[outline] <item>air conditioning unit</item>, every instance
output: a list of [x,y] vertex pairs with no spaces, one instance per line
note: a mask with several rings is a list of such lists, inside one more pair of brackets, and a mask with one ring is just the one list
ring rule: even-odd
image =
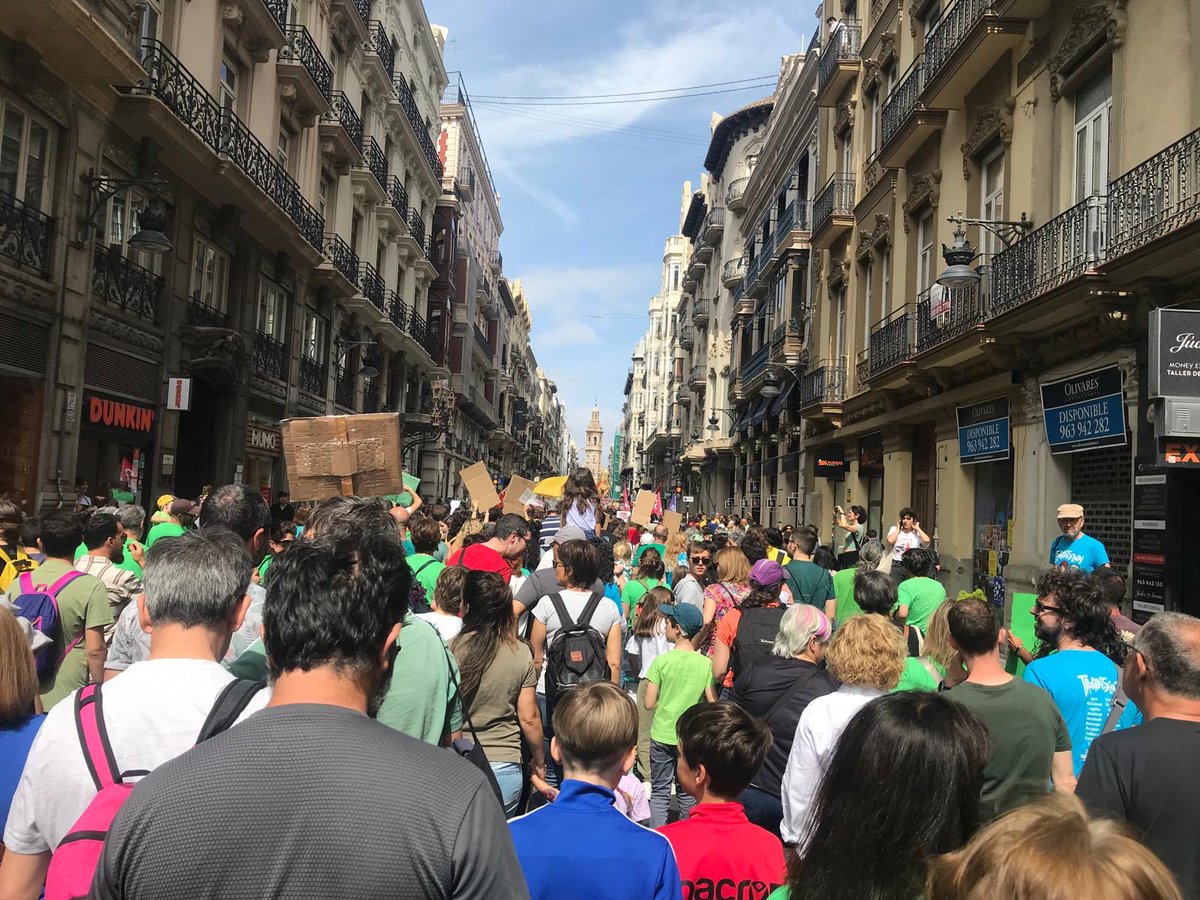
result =
[[1178,436],[1183,437],[1200,437],[1200,399],[1178,398],[1163,398],[1160,405],[1152,409],[1152,417],[1156,437]]

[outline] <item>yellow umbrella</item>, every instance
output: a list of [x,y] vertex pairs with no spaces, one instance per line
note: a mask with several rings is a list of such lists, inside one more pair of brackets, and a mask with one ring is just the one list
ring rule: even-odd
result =
[[542,480],[533,488],[533,492],[541,496],[556,498],[561,496],[567,477],[566,475],[549,477]]

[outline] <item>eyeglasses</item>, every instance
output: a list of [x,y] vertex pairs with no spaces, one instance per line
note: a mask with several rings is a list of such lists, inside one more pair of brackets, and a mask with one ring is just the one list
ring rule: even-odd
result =
[[691,562],[694,564],[702,564],[707,565],[711,563],[711,557],[691,557]]
[[1048,612],[1057,614],[1061,614],[1062,611],[1060,607],[1046,605],[1035,601],[1034,607],[1035,611],[1035,615],[1040,615]]

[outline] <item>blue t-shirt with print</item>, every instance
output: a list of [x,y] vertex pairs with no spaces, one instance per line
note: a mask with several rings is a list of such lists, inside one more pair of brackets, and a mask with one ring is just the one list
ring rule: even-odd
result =
[[[1090,744],[1101,734],[1110,712],[1112,701],[1120,681],[1120,669],[1101,652],[1090,649],[1059,650],[1046,657],[1035,660],[1024,669],[1024,679],[1043,688],[1051,695],[1064,719],[1071,736],[1074,774],[1078,776],[1084,764]],[[1142,723],[1142,715],[1133,702],[1129,700],[1116,726],[1118,730]]]
[[1073,541],[1068,540],[1065,535],[1058,536],[1052,543],[1050,554],[1050,562],[1051,566],[1074,568],[1084,573],[1089,573],[1108,564],[1109,560],[1106,550],[1102,542],[1085,534],[1082,534]]

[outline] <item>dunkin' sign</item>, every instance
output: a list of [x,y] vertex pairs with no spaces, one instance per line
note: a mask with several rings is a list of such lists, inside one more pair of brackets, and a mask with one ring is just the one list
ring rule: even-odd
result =
[[125,400],[109,398],[94,394],[85,394],[85,402],[87,413],[87,424],[141,433],[151,433],[157,411],[153,408]]

